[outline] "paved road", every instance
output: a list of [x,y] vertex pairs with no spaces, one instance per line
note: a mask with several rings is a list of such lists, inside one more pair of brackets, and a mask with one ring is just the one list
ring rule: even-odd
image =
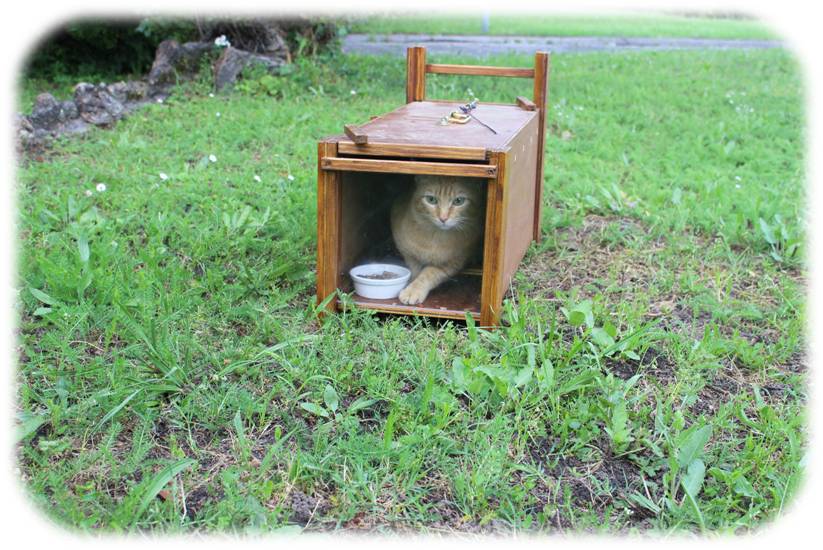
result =
[[343,38],[342,50],[347,53],[405,55],[406,47],[412,45],[425,45],[429,53],[465,55],[480,57],[490,55],[508,53],[533,53],[538,50],[555,52],[634,51],[706,49],[750,49],[783,48],[782,42],[773,40],[715,39],[693,38],[637,38],[615,37],[553,37],[446,35],[402,35],[384,35],[350,34]]

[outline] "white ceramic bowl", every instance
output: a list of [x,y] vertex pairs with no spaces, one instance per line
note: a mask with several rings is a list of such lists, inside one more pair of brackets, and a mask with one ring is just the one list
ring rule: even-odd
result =
[[[356,293],[362,297],[376,299],[389,299],[396,298],[400,292],[407,284],[411,274],[407,268],[398,265],[375,263],[357,266],[351,269],[349,273],[354,284]],[[398,277],[390,279],[375,279],[364,276],[381,274],[385,271],[396,273]]]

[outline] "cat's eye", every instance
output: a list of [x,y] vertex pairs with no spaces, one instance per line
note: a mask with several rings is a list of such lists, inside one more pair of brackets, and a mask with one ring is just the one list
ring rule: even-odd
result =
[[436,197],[432,195],[426,195],[425,194],[424,199],[428,204],[432,205],[436,205],[438,201],[437,197]]
[[456,206],[460,206],[464,204],[466,202],[466,198],[462,196],[459,196],[452,200],[452,205]]

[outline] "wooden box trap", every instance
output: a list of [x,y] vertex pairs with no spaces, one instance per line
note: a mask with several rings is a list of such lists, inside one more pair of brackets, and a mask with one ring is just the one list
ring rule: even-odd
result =
[[[393,243],[390,225],[390,208],[396,197],[413,182],[414,174],[466,177],[485,188],[485,220],[482,250],[458,275],[433,289],[421,304],[404,304],[398,299],[373,299],[351,293],[355,306],[387,313],[462,319],[469,313],[484,327],[498,324],[504,294],[531,241],[540,238],[541,200],[549,60],[548,53],[537,52],[533,69],[459,65],[427,64],[425,48],[412,46],[407,53],[407,104],[358,126],[345,126],[345,134],[322,139],[318,145],[318,224],[317,299],[331,310],[337,309],[336,291],[353,292],[349,269],[364,263],[379,262],[402,264],[402,258]],[[480,103],[469,113],[473,118],[464,123],[449,123],[442,119],[460,108],[460,102],[425,99],[426,74],[449,74],[531,78],[534,82],[533,101],[518,96],[515,104]]]

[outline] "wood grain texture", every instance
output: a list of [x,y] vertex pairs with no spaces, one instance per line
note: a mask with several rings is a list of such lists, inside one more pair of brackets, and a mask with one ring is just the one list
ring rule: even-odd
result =
[[550,65],[550,55],[546,52],[537,52],[535,56],[534,85],[534,102],[538,108],[539,118],[538,141],[537,171],[535,183],[535,189],[533,233],[533,238],[536,242],[540,242],[541,234],[542,206],[542,197],[544,177],[544,157],[546,122],[546,114],[548,107],[548,85]]
[[[340,240],[341,206],[341,178],[339,173],[322,170],[321,166],[324,158],[336,155],[337,149],[337,144],[333,142],[319,142],[318,147],[318,186],[317,193],[318,197],[317,214],[318,232],[317,239],[318,245],[317,270],[317,304],[321,303],[338,289],[339,283]],[[327,310],[332,311],[336,309],[336,297],[327,304]]]
[[[510,142],[532,118],[538,117],[538,111],[526,111],[513,104],[502,105],[479,102],[476,112],[479,119],[493,127],[498,134],[495,134],[474,120],[464,124],[440,124],[441,119],[459,108],[461,102],[431,101],[416,101],[402,106],[375,119],[359,125],[360,132],[368,135],[369,145],[386,144],[432,147],[472,148],[488,150],[501,150],[506,148]],[[341,141],[351,141],[345,138]]]
[[364,133],[358,128],[352,125],[346,124],[348,125],[344,125],[344,131],[347,137],[354,143],[360,145],[364,145],[368,143],[368,136]]
[[370,159],[338,157],[323,157],[320,168],[324,171],[382,172],[387,173],[412,174],[421,174],[486,178],[496,178],[496,167],[482,164],[456,163]]
[[534,205],[535,196],[534,189],[537,169],[538,127],[538,119],[533,119],[527,127],[516,137],[507,153],[507,176],[504,201],[505,223],[503,229],[505,246],[502,258],[502,283],[498,291],[503,295],[509,287],[510,282],[533,238],[533,230],[535,210]]
[[396,299],[381,300],[365,298],[352,293],[353,302],[359,307],[386,313],[402,314],[463,320],[468,312],[474,319],[481,319],[481,277],[470,275],[459,275],[432,290],[423,303],[416,305],[409,305],[403,304]]
[[534,77],[534,69],[490,66],[470,65],[444,64],[425,64],[425,73],[440,74],[465,75],[484,76],[512,77],[529,78]]
[[505,152],[492,152],[490,162],[497,167],[497,177],[488,183],[487,205],[484,240],[482,285],[481,294],[481,308],[480,325],[486,327],[496,326],[499,321],[500,311],[502,303],[500,290],[502,281],[502,253],[505,245],[503,229],[506,223],[504,205],[507,175],[507,157]]
[[528,111],[536,111],[537,107],[534,102],[522,96],[518,96],[516,99],[516,104],[521,108]]
[[488,154],[485,148],[475,147],[420,145],[397,143],[368,143],[360,146],[352,141],[340,141],[338,145],[338,153],[344,155],[425,158],[463,160],[486,161]]
[[409,103],[421,101],[425,100],[426,84],[426,48],[418,46],[414,46],[407,49],[407,70],[406,93],[406,102]]
[[392,201],[396,194],[391,183],[395,183],[393,177],[391,182],[387,182],[384,174],[349,172],[341,172],[341,232],[339,273],[343,281],[348,280],[348,270],[360,263],[364,263],[369,256],[369,249],[379,239],[391,239],[389,211]]

